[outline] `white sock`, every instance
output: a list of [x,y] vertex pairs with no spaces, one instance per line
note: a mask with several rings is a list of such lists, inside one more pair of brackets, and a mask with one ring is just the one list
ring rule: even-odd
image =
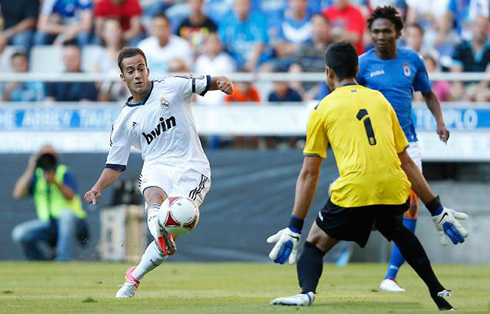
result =
[[137,267],[135,268],[132,274],[135,279],[140,280],[148,273],[160,265],[167,257],[161,251],[158,247],[156,241],[152,241],[148,246],[144,254],[143,255],[141,260]]

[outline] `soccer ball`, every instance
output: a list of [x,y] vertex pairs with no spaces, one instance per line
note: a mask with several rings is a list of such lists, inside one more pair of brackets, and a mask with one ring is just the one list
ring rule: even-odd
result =
[[189,198],[185,196],[173,196],[168,198],[161,204],[159,215],[159,221],[162,226],[173,235],[181,235],[186,234],[193,230],[197,224],[199,219],[199,210],[195,203]]

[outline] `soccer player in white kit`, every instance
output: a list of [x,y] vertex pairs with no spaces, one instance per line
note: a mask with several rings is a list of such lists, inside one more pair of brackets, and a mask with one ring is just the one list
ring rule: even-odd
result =
[[148,227],[155,240],[147,248],[139,264],[126,272],[126,281],[116,294],[117,298],[133,297],[138,286],[144,275],[157,267],[169,256],[176,252],[175,238],[158,223],[158,214],[160,206],[170,195],[184,195],[190,197],[199,208],[210,187],[210,166],[199,139],[190,104],[192,94],[204,95],[208,90],[219,90],[227,94],[233,93],[233,83],[228,77],[192,76],[170,76],[164,79],[151,81],[144,52],[137,48],[124,48],[119,52],[118,63],[121,72],[120,77],[127,85],[132,96],[128,100],[113,125],[110,141],[110,148],[105,167],[96,183],[84,196],[87,203],[95,204],[104,189],[113,184],[126,168],[131,146],[140,150],[144,161],[140,181],[140,189],[145,199],[148,218]]

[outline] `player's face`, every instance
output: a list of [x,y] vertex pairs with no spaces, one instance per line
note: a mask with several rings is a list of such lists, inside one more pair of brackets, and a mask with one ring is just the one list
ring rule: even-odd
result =
[[374,44],[376,49],[381,52],[386,51],[390,51],[396,48],[396,42],[399,36],[400,36],[400,32],[396,31],[395,26],[390,20],[386,19],[378,18],[373,23],[371,27],[370,33]]
[[122,62],[123,73],[121,75],[121,79],[124,80],[133,96],[136,94],[139,95],[147,93],[150,87],[149,73],[149,69],[147,67],[143,56],[138,54],[133,57],[125,58]]

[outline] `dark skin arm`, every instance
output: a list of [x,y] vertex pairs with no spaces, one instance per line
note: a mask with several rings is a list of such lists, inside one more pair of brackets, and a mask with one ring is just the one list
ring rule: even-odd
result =
[[432,90],[427,93],[423,94],[427,106],[433,115],[435,119],[437,124],[437,128],[436,132],[441,140],[446,143],[449,138],[450,134],[446,127],[444,123],[441,106],[439,101],[433,90]]

